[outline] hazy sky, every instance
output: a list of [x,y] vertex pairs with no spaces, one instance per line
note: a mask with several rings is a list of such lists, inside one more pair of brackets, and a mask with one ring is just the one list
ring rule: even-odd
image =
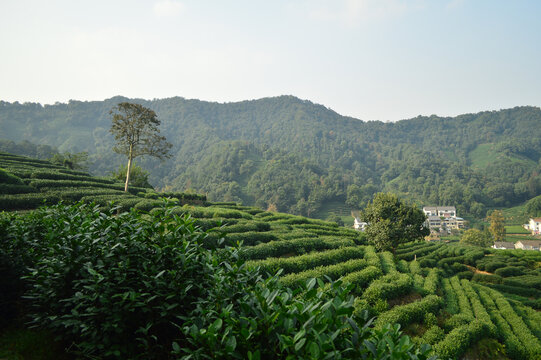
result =
[[150,99],[177,96],[222,102],[236,101],[288,94],[322,104],[342,114],[366,120],[395,120],[422,115],[438,114],[442,116],[527,105],[541,106],[541,1],[501,0],[282,0],[211,1],[207,0],[54,1],[0,0],[0,100],[9,101],[50,103],[77,100],[101,100],[117,95]]

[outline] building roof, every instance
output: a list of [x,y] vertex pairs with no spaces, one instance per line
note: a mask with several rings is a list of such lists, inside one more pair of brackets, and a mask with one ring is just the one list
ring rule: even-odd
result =
[[512,242],[495,242],[493,247],[496,248],[514,249],[515,249],[515,244]]
[[456,208],[453,206],[425,206],[424,208],[423,206],[423,211],[456,211]]
[[441,221],[441,218],[439,216],[435,215],[432,215],[428,216],[428,218],[429,222],[431,220],[437,220]]
[[541,240],[521,240],[516,243],[520,243],[518,242],[522,243],[523,245],[530,246],[541,246]]
[[541,217],[536,217],[538,218],[530,218],[530,220],[532,220],[536,222],[541,222]]

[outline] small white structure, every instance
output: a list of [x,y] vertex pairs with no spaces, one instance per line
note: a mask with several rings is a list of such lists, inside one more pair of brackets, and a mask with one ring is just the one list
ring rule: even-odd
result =
[[497,249],[515,249],[515,243],[511,242],[495,242],[492,248]]
[[366,230],[366,226],[369,225],[365,222],[363,222],[357,217],[355,217],[354,220],[354,229],[357,230],[364,232]]
[[537,235],[541,234],[541,218],[530,218],[529,222],[527,224],[523,225],[524,228],[530,231],[531,231],[532,235]]

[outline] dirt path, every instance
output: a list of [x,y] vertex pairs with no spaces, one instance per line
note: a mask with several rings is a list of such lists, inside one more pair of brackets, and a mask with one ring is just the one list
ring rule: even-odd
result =
[[494,274],[489,272],[483,271],[482,271],[474,267],[469,265],[464,265],[467,267],[475,273],[477,273],[489,275],[493,275]]

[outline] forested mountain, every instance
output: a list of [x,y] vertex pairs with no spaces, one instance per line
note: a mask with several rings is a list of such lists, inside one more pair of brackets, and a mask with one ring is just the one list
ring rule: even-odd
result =
[[[111,124],[110,108],[122,101],[137,102],[154,110],[162,122],[161,131],[173,145],[172,158],[162,163],[153,159],[136,160],[151,173],[150,182],[157,188],[181,191],[191,189],[208,194],[210,200],[240,201],[262,207],[276,206],[277,210],[312,216],[326,202],[344,202],[355,208],[367,200],[378,190],[392,191],[426,204],[456,205],[460,213],[482,217],[488,207],[514,205],[541,193],[541,110],[533,106],[463,115],[452,118],[430,116],[390,123],[375,121],[366,122],[340,115],[328,108],[290,96],[222,104],[177,98],[146,100],[117,97],[101,101],[87,102],[71,101],[67,104],[44,105],[0,102],[0,138],[18,142],[25,140],[32,143],[52,145],[60,150],[73,152],[88,151],[92,162],[91,172],[104,176],[125,161],[112,151],[113,139],[108,131]],[[10,151],[9,146],[21,145],[1,141],[0,150]]]

